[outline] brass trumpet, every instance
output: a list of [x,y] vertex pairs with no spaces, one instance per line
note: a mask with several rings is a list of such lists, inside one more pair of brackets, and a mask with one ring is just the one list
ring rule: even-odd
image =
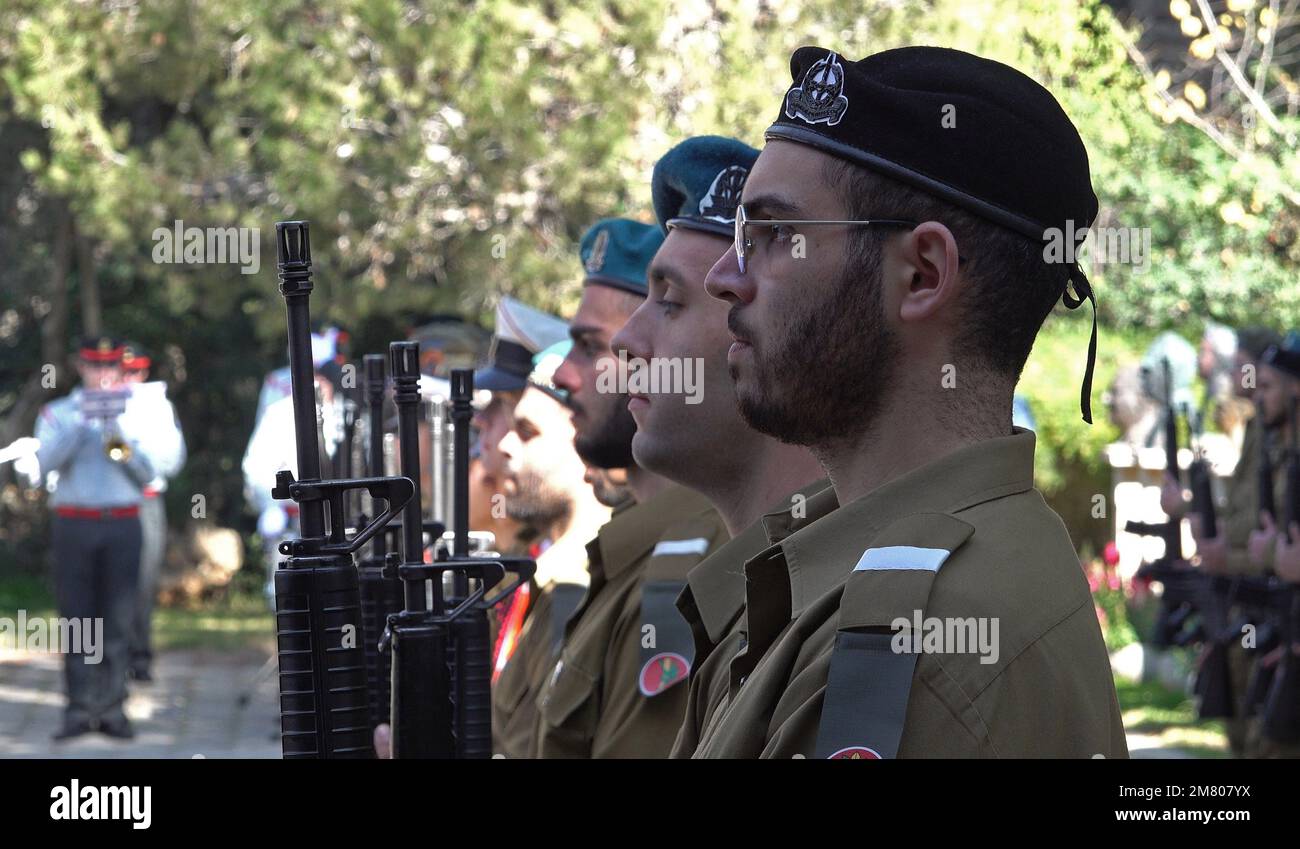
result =
[[114,462],[125,462],[130,459],[132,452],[131,446],[119,437],[112,437],[104,442],[104,450],[107,457]]
[[132,455],[132,448],[114,425],[105,429],[103,443],[103,450],[106,457],[113,462],[122,463],[128,461]]
[[81,411],[84,418],[89,421],[97,420],[102,423],[102,446],[105,456],[112,461],[120,463],[129,460],[132,454],[132,448],[118,427],[118,417],[125,412],[127,399],[132,395],[129,389],[116,388],[112,389],[88,389],[83,392],[81,402]]

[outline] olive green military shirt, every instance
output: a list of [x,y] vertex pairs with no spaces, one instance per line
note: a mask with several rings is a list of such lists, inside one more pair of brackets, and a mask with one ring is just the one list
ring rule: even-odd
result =
[[537,732],[540,719],[535,702],[559,656],[564,624],[580,602],[586,588],[580,584],[551,581],[542,587],[533,587],[534,598],[514,650],[492,689],[493,703],[492,718],[494,753],[510,758],[531,758],[537,756]]
[[[946,642],[917,654],[897,750],[898,757],[1127,757],[1127,749],[1107,653],[1084,574],[1065,528],[1032,485],[1034,434],[1016,427],[1012,434],[963,448],[892,481],[803,528],[745,564],[747,646],[732,660],[727,698],[703,736],[694,757],[810,757],[816,754],[829,673],[838,633],[900,633],[896,621],[923,603],[925,620],[980,623],[992,637],[988,651],[960,651]],[[847,691],[867,716],[880,703],[881,695],[866,687]],[[870,751],[877,740],[853,740],[858,752]],[[918,602],[917,586],[928,586],[928,596]]]
[[685,716],[670,754],[671,758],[689,758],[695,751],[702,732],[726,697],[729,663],[743,643],[743,616],[745,589],[744,562],[782,539],[796,530],[839,506],[828,479],[823,478],[800,489],[782,502],[785,506],[767,513],[696,566],[687,576],[687,585],[677,600],[677,607],[691,627],[694,637],[695,655],[689,682]]
[[1225,486],[1225,507],[1219,519],[1220,528],[1229,547],[1243,549],[1247,546],[1250,533],[1258,525],[1259,502],[1257,485],[1261,436],[1259,416],[1253,416],[1246,424],[1239,459]]
[[588,546],[591,580],[586,597],[566,627],[561,656],[537,700],[540,717],[538,755],[543,758],[659,758],[668,755],[684,713],[692,649],[690,629],[673,605],[690,570],[729,537],[721,518],[702,495],[674,485],[647,501],[617,513]]
[[[1250,534],[1259,527],[1260,502],[1259,495],[1259,480],[1265,437],[1260,417],[1256,414],[1247,424],[1240,457],[1226,488],[1226,504],[1218,529],[1228,547],[1226,573],[1237,575],[1262,575],[1271,568],[1272,554],[1270,547],[1267,563],[1257,564],[1249,558],[1248,547]],[[1272,467],[1275,507],[1281,512],[1285,503],[1285,474],[1286,452],[1275,445],[1268,445],[1268,451]]]

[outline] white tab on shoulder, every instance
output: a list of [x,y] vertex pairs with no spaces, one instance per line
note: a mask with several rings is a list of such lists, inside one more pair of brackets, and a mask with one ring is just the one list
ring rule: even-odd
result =
[[868,549],[864,552],[853,571],[876,570],[921,570],[937,572],[950,554],[949,550],[908,546],[887,546]]
[[651,556],[672,555],[702,555],[707,552],[709,545],[709,539],[702,537],[677,540],[664,540],[657,543]]

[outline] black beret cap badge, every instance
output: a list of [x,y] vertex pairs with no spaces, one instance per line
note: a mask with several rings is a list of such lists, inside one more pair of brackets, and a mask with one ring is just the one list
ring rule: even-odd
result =
[[835,53],[830,51],[826,56],[809,67],[800,85],[791,89],[786,96],[785,113],[788,118],[798,118],[810,124],[826,123],[829,127],[838,125],[848,107],[848,99],[843,93],[845,82],[844,69]]

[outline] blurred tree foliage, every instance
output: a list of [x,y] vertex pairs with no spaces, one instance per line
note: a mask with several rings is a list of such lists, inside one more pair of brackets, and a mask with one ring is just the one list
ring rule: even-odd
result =
[[[138,339],[161,356],[160,376],[171,382],[191,451],[189,466],[173,488],[177,511],[188,516],[189,493],[205,493],[210,514],[223,524],[243,523],[239,469],[261,377],[284,359],[283,310],[274,282],[273,222],[290,217],[311,220],[318,286],[313,312],[353,328],[357,353],[374,350],[424,317],[445,312],[486,320],[495,294],[507,291],[550,310],[571,311],[579,289],[575,243],[590,221],[618,213],[650,220],[648,175],[656,157],[685,136],[718,131],[759,144],[788,80],[788,56],[807,42],[837,47],[850,57],[905,44],[951,45],[1005,61],[1039,79],[1060,98],[1088,143],[1104,224],[1152,228],[1153,259],[1145,271],[1116,265],[1093,268],[1104,330],[1140,331],[1175,326],[1195,334],[1204,320],[1291,325],[1300,315],[1296,109],[1277,112],[1283,129],[1252,130],[1250,149],[1227,151],[1196,122],[1196,103],[1181,107],[1133,54],[1134,37],[1096,0],[984,0],[978,4],[895,0],[865,5],[826,0],[578,0],[567,2],[366,0],[260,1],[7,0],[0,9],[0,227],[0,444],[28,431],[41,402],[70,388],[67,358],[71,336],[98,326]],[[194,226],[259,228],[261,269],[245,276],[236,265],[168,265],[152,261],[153,232],[178,220]],[[1049,477],[1071,462],[1096,472],[1102,428],[1079,440],[1076,413],[1045,397],[1037,410]],[[1072,343],[1034,375],[1033,387],[1075,387],[1082,370],[1084,314],[1054,318]],[[1269,91],[1295,86],[1283,63],[1268,67]],[[53,391],[39,384],[40,366],[57,364],[61,381]],[[0,510],[21,514],[23,498],[9,485]],[[5,523],[11,546],[26,526]]]

